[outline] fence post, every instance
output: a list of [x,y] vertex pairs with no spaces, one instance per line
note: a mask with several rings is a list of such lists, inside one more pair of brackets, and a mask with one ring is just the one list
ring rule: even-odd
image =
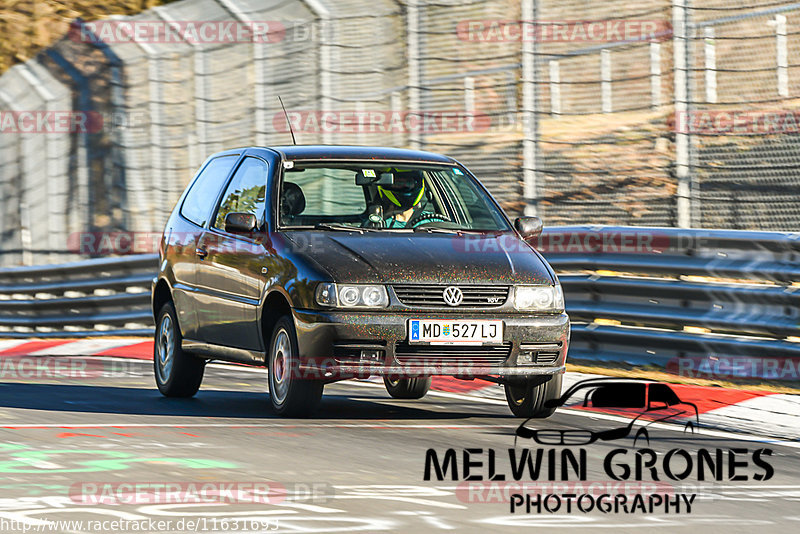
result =
[[[194,171],[210,154],[207,145],[207,127],[208,117],[206,105],[207,100],[205,83],[206,59],[202,46],[197,42],[190,40],[184,40],[193,49],[193,74],[194,96],[193,100],[194,122],[196,129],[196,134],[190,134],[187,140],[190,144],[189,153],[191,166]],[[151,9],[163,20],[175,28],[177,34],[182,35],[174,18],[170,15],[165,6],[157,6]]]
[[[89,188],[91,167],[89,133],[84,129],[74,134],[77,138],[75,158],[76,164],[75,176],[76,178],[72,193],[72,206],[68,209],[70,230],[74,232],[85,231],[93,226],[90,213],[91,197]],[[44,52],[72,81],[78,94],[78,109],[73,111],[84,113],[92,111],[91,91],[88,78],[84,75],[55,48],[49,48]],[[143,195],[144,188],[140,187],[136,195],[136,200],[130,204],[136,204],[137,214],[143,209],[141,206],[146,203],[139,195]],[[126,183],[130,186],[130,180]]]
[[654,41],[650,43],[649,47],[650,57],[650,66],[651,98],[651,108],[656,111],[661,105],[661,68],[660,43]]
[[611,52],[608,48],[601,50],[601,89],[602,111],[604,113],[612,113],[612,86],[611,81],[612,77],[611,72]]
[[[363,101],[357,101],[355,105],[356,135],[357,145],[366,145],[365,137],[365,133],[368,123],[367,117],[365,117],[366,111],[365,105]],[[343,127],[346,126],[342,123],[343,117],[342,115],[338,119],[339,124]]]
[[687,228],[691,226],[690,197],[689,146],[689,138],[688,129],[684,130],[680,125],[689,125],[688,108],[688,82],[687,57],[686,0],[672,0],[673,12],[673,32],[675,113],[676,165],[677,191],[677,227]]
[[[61,141],[56,134],[45,135],[45,151],[43,155],[45,162],[45,173],[44,190],[46,197],[46,214],[45,218],[47,231],[47,248],[50,252],[49,258],[54,258],[53,251],[65,248],[66,238],[64,231],[66,227],[66,221],[59,219],[59,211],[56,203],[63,198],[57,191],[56,182],[61,178],[56,167],[58,155],[55,144]],[[44,103],[46,112],[60,111],[54,107],[55,95],[45,85],[28,63],[22,63],[19,73],[36,92]]]
[[557,116],[561,114],[560,74],[559,65],[558,60],[549,60],[549,72],[551,109],[551,113],[553,116]]
[[717,89],[716,66],[715,39],[715,29],[709,25],[704,28],[704,44],[705,66],[705,77],[706,103],[717,103]]
[[[407,6],[407,44],[408,66],[408,111],[411,113],[420,113],[420,81],[421,77],[420,64],[420,49],[419,45],[420,33],[419,27],[420,19],[418,0],[409,0]],[[421,145],[420,133],[411,129],[409,132],[409,146],[414,149],[419,149]]]
[[[263,71],[264,67],[263,62],[265,55],[264,44],[269,38],[268,33],[261,36],[252,34],[253,54],[254,91],[253,136],[255,144],[261,146],[266,145],[266,136],[263,130],[266,123],[264,92],[266,88]],[[236,3],[229,0],[216,0],[239,22],[251,25],[251,30],[255,30],[254,22]],[[266,28],[267,33],[272,29]]]
[[[326,5],[320,0],[306,0],[307,5],[320,19],[320,41],[319,45],[320,63],[319,67],[320,111],[324,113],[331,111],[331,99],[333,95],[331,78],[332,74],[332,47],[329,41],[329,32],[332,28],[330,21],[330,13]],[[330,212],[332,198],[334,194],[330,180],[322,180],[322,196],[323,208],[326,212]],[[322,144],[332,144],[332,133],[328,128],[324,128],[322,134]]]
[[[532,39],[522,39],[522,103],[521,116],[523,131],[523,183],[524,215],[529,216],[535,216],[540,215],[539,204],[539,195],[537,179],[537,135],[538,119],[536,115],[537,99],[536,77],[537,53],[536,38]],[[535,27],[529,32],[527,27],[536,23],[538,14],[538,0],[521,0],[521,25],[521,35],[535,35]]]
[[464,96],[465,112],[471,115],[475,113],[475,81],[473,77],[468,76],[464,78]]
[[[394,124],[396,117],[402,117],[402,106],[401,93],[398,91],[392,91],[390,98],[390,103],[392,115],[391,117],[392,121],[389,123]],[[402,128],[391,132],[394,147],[398,147],[403,146],[402,135]],[[401,120],[397,122],[404,123],[401,118]]]
[[[331,97],[333,96],[331,76],[332,76],[332,43],[329,42],[329,33],[332,29],[330,17],[330,11],[323,1],[319,0],[304,0],[308,7],[320,18],[320,36],[319,51],[320,63],[319,67],[320,107],[320,111],[325,112],[332,111],[331,106]],[[322,144],[332,144],[332,134],[326,127],[322,133]],[[326,180],[323,183],[323,189],[330,182]]]
[[[17,159],[16,174],[13,178],[16,183],[16,187],[15,196],[18,202],[15,208],[17,219],[15,222],[19,229],[19,233],[21,253],[21,261],[23,265],[32,265],[31,239],[29,227],[30,221],[30,214],[26,200],[25,188],[26,166],[27,162],[24,153],[24,146],[26,142],[27,135],[19,131],[17,146]],[[13,111],[21,111],[18,110],[13,98],[4,91],[0,89],[0,101],[4,102],[8,110]],[[6,193],[4,196],[11,196]]]
[[787,33],[787,19],[785,15],[776,15],[775,21],[776,29],[776,45],[777,69],[778,95],[782,97],[789,97],[788,66]]
[[[148,69],[148,97],[150,160],[150,174],[147,179],[149,202],[147,206],[141,206],[150,217],[146,228],[135,228],[139,231],[154,231],[166,221],[167,216],[166,212],[171,201],[169,197],[170,189],[169,179],[164,174],[165,167],[162,148],[163,144],[162,135],[162,130],[165,126],[161,106],[164,100],[159,80],[161,79],[161,59],[156,48],[145,40],[137,40],[131,30],[125,32],[132,43],[136,43],[146,56]],[[120,16],[111,17],[117,21],[126,20]]]

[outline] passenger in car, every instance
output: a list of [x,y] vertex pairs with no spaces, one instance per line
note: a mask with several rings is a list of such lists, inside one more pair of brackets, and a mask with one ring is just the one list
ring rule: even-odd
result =
[[447,217],[430,210],[430,201],[426,195],[426,189],[424,177],[422,171],[394,171],[394,184],[378,186],[379,197],[382,202],[385,228],[412,228],[426,223],[436,221],[443,222],[450,221]]

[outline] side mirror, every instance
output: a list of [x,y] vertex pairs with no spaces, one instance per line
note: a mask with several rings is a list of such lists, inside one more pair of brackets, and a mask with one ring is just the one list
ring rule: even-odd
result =
[[543,221],[538,217],[533,216],[529,217],[520,217],[515,220],[515,228],[521,235],[523,239],[527,241],[538,238],[542,232],[543,228]]
[[246,213],[241,213],[233,212],[227,214],[225,218],[225,231],[232,233],[251,233],[257,229],[258,222],[254,214]]

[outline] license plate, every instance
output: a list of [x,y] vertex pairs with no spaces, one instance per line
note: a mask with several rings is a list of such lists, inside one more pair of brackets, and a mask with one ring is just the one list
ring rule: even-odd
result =
[[499,320],[465,320],[409,319],[408,331],[410,343],[451,344],[473,345],[492,344],[503,344],[503,322]]

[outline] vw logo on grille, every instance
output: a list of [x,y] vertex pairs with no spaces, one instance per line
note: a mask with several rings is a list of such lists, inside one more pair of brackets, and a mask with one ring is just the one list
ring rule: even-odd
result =
[[443,290],[443,298],[446,303],[451,306],[457,306],[461,304],[463,300],[463,293],[458,287],[454,286],[449,286]]

